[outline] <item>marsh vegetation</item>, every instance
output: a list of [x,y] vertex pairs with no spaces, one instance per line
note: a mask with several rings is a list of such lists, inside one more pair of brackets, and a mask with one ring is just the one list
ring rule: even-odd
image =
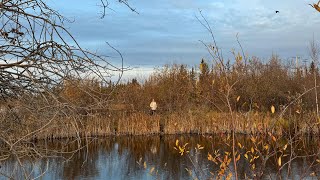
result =
[[[11,179],[35,179],[54,175],[65,178],[98,177],[101,170],[96,165],[100,160],[100,150],[109,157],[125,158],[129,161],[126,173],[135,178],[151,176],[158,178],[183,178],[187,177],[200,179],[215,178],[255,179],[270,178],[309,177],[318,176],[320,156],[318,138],[320,131],[319,107],[318,103],[320,71],[318,67],[319,49],[317,42],[313,39],[310,44],[310,56],[312,60],[309,64],[301,65],[283,60],[273,53],[267,61],[245,54],[237,34],[239,49],[230,51],[233,57],[226,59],[215,39],[214,33],[201,10],[196,18],[207,31],[210,36],[210,43],[201,42],[210,55],[209,59],[195,59],[199,63],[192,66],[184,64],[170,64],[159,67],[146,79],[140,80],[135,77],[126,82],[120,80],[123,73],[131,69],[124,67],[122,53],[107,42],[107,46],[117,54],[120,60],[120,67],[111,64],[109,58],[83,49],[72,35],[64,26],[65,18],[42,1],[37,0],[19,1],[8,0],[0,2],[2,25],[0,32],[1,45],[0,64],[0,89],[1,93],[0,108],[0,172],[3,177]],[[156,100],[158,107],[154,115],[150,113],[149,104],[152,99]],[[119,1],[132,11],[138,13],[127,1]],[[115,81],[110,80],[114,72],[120,77]],[[101,0],[104,17],[107,4]],[[172,159],[181,161],[181,165],[173,163]],[[298,171],[296,166],[301,164],[304,168]],[[83,173],[81,163],[87,167]],[[160,160],[158,164],[151,162]],[[57,167],[60,162],[63,166]]]

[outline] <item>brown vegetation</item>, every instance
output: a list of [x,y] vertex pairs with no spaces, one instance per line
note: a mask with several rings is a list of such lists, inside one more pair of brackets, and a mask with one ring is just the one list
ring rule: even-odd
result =
[[[109,83],[104,85],[95,80],[75,80],[65,81],[63,85],[55,90],[61,94],[61,102],[74,105],[65,107],[63,111],[68,116],[62,115],[58,116],[60,120],[50,125],[39,137],[75,137],[79,134],[89,136],[101,136],[119,134],[136,135],[162,133],[168,134],[197,133],[201,134],[210,133],[220,133],[231,132],[232,126],[230,119],[230,114],[225,94],[228,84],[233,84],[232,80],[237,81],[230,94],[230,103],[235,119],[234,131],[238,133],[265,133],[269,132],[280,133],[318,133],[315,96],[314,91],[314,74],[319,78],[319,73],[313,62],[307,67],[299,67],[287,66],[276,56],[272,56],[269,62],[264,63],[255,57],[249,59],[246,68],[239,57],[233,64],[228,62],[228,74],[223,73],[217,65],[210,65],[203,60],[200,64],[201,68],[193,67],[189,68],[185,65],[168,65],[157,69],[144,83],[140,83],[135,79],[129,82],[116,85]],[[148,105],[153,97],[159,105],[156,116],[150,116]],[[275,107],[275,115],[270,110],[271,106]],[[229,82],[225,83],[225,76],[228,76]],[[112,99],[112,101],[102,101],[106,98]],[[68,110],[68,108],[79,107],[76,109]],[[28,116],[28,112],[24,112],[24,116]],[[28,128],[32,128],[32,122]]]

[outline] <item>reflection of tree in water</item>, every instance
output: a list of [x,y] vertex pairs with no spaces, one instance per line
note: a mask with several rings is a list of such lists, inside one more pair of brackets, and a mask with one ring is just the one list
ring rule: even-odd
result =
[[[181,156],[174,149],[174,144],[176,139],[179,138],[183,142],[188,142],[190,146],[194,148],[198,143],[203,145],[207,147],[207,149],[211,149],[214,145],[211,141],[206,140],[207,138],[200,136],[166,136],[162,138],[158,136],[154,136],[152,137],[142,137],[120,138],[118,139],[119,147],[118,152],[120,156],[123,155],[126,157],[125,162],[121,163],[125,172],[123,178],[136,177],[141,177],[144,173],[149,173],[151,168],[155,169],[153,173],[152,173],[154,177],[162,179],[171,179],[190,178],[190,177],[185,169],[187,167],[193,167],[190,161],[186,156]],[[193,151],[191,151],[192,156],[191,157],[194,162],[199,166],[199,169],[208,169],[208,165],[211,163],[207,161],[207,152],[205,149],[203,153],[197,154]],[[146,162],[147,166],[146,171],[144,168],[143,162]],[[140,165],[136,162],[139,162],[141,157],[142,159]],[[213,142],[219,142],[218,140]],[[158,176],[156,173],[158,170]]]
[[[77,177],[95,177],[99,176],[99,171],[106,171],[106,176],[121,179],[142,179],[146,178],[173,179],[187,179],[191,178],[184,168],[193,168],[193,172],[203,170],[205,177],[210,177],[210,171],[215,172],[219,170],[219,166],[207,160],[208,152],[212,154],[214,150],[219,150],[221,154],[231,151],[231,147],[228,143],[228,135],[220,134],[222,135],[205,136],[166,136],[161,138],[158,136],[147,137],[143,136],[133,137],[117,137],[97,140],[89,146],[88,161],[84,165],[85,171],[81,169],[82,163],[85,159],[85,151],[73,159],[73,163],[68,163],[69,168],[63,167],[63,178],[70,179]],[[301,149],[301,151],[296,151],[297,155],[313,154],[318,152],[316,141],[309,141],[302,143],[300,141],[295,145],[295,149]],[[317,169],[308,169],[313,157],[309,157],[292,163],[292,171],[298,173],[316,172]],[[186,156],[181,156],[173,149],[176,139],[183,143],[189,143],[190,157],[197,167],[194,167]],[[240,177],[244,179],[245,175],[250,175],[248,164],[243,158],[239,163],[238,169]],[[277,165],[270,161],[265,172],[266,176],[275,176],[277,172]],[[236,138],[244,147],[252,147],[252,142],[248,140],[248,136],[240,136]],[[193,149],[198,143],[206,148],[197,155]],[[151,168],[154,168],[154,173],[149,174]],[[144,168],[143,162],[146,162],[148,168]],[[286,171],[283,171],[283,177],[286,177]],[[141,157],[141,164],[138,163]],[[287,161],[284,157],[283,162]],[[232,170],[232,165],[229,166]]]
[[[153,137],[141,137],[129,139],[123,139],[120,143],[127,152],[128,153],[125,165],[127,165],[127,170],[126,174],[130,177],[133,175],[141,177],[146,173],[150,173],[151,168],[154,168],[153,176],[163,179],[180,179],[182,171],[188,163],[188,162],[183,156],[182,159],[178,153],[174,152],[173,145],[175,141],[175,137],[169,138],[165,138],[161,139],[158,135]],[[143,163],[146,162],[147,167],[145,170]],[[141,159],[142,159],[140,166],[137,162]],[[158,176],[156,173],[158,170]]]
[[[185,168],[193,169],[193,173],[200,173],[200,170],[203,170],[204,178],[211,177],[210,172],[218,172],[219,166],[207,160],[208,153],[213,154],[213,150],[219,150],[222,155],[225,152],[231,152],[231,144],[229,144],[228,135],[222,134],[209,136],[190,136],[186,135],[170,136],[166,136],[162,137],[158,136],[116,137],[97,140],[90,144],[88,150],[88,154],[83,150],[80,155],[76,156],[72,163],[68,163],[68,167],[63,168],[63,177],[67,179],[72,179],[76,177],[113,177],[119,179],[143,179],[147,178],[172,179],[192,179]],[[319,153],[317,140],[305,140],[301,139],[292,145],[296,156],[303,156]],[[298,159],[292,163],[292,167],[291,171],[294,173],[305,174],[318,171],[315,166],[311,166],[311,163],[315,161],[315,156]],[[181,156],[174,148],[176,138],[183,144],[189,143],[187,147],[190,151],[190,158],[195,164],[195,168],[186,156]],[[276,161],[273,159],[267,163],[267,168],[265,172],[265,177],[275,177],[278,172]],[[248,163],[242,158],[239,164],[238,169],[240,177],[244,179],[245,175],[250,175],[248,168]],[[237,141],[247,148],[253,146],[249,136],[237,136]],[[205,147],[199,154],[196,154],[194,148],[199,144]],[[81,169],[81,167],[86,155],[88,156],[88,160]],[[286,177],[286,167],[281,176]],[[267,139],[260,137],[259,141],[267,141]],[[155,168],[151,176],[150,172],[150,168]],[[283,158],[283,163],[287,161],[289,157]],[[146,162],[147,168],[145,169],[143,162]],[[138,163],[142,157],[140,165]],[[101,171],[105,171],[103,176]],[[230,168],[233,168],[231,163]]]
[[[63,160],[70,158],[70,154],[64,154],[65,159],[57,158],[50,158],[50,167],[47,175],[48,179],[78,179],[80,178],[121,179],[191,179],[185,168],[191,169],[195,173],[199,174],[202,169],[204,178],[211,177],[210,172],[217,172],[219,169],[219,165],[217,165],[207,159],[208,153],[213,154],[213,150],[218,150],[223,155],[225,151],[230,152],[232,147],[228,144],[228,136],[223,134],[218,135],[206,136],[189,136],[185,135],[169,136],[140,136],[134,137],[130,136],[101,138],[93,140],[88,147],[75,154],[67,163]],[[294,179],[296,175],[308,175],[314,171],[319,176],[319,165],[313,166],[312,164],[320,157],[313,156],[297,159],[291,163],[290,176]],[[295,156],[302,156],[315,154],[319,153],[319,143],[317,139],[309,140],[302,139],[292,144],[295,151]],[[195,164],[195,168],[191,163],[187,156],[181,156],[174,148],[176,138],[183,144],[189,143],[187,146],[190,151],[190,158]],[[264,177],[272,177],[276,178],[278,171],[276,162],[273,158],[267,165]],[[248,163],[242,159],[238,164],[239,178],[244,179],[244,174],[251,176],[248,167]],[[250,136],[237,136],[237,141],[246,147],[252,147],[252,142],[247,138]],[[54,148],[64,147],[63,143],[69,143],[71,142],[54,141],[44,146],[49,149]],[[12,160],[3,164],[0,170],[11,169],[15,167],[16,161]],[[35,163],[29,163],[45,169],[47,161],[43,160]],[[195,153],[195,147],[199,144],[205,147],[199,154]],[[287,167],[281,172],[281,177],[286,177]],[[76,142],[73,146],[69,146],[67,150],[77,149]],[[28,159],[22,159],[22,163],[27,164]],[[289,157],[287,156],[283,158],[283,162],[287,161]],[[155,168],[151,176],[150,172],[150,168]],[[265,140],[262,137],[256,141]],[[146,161],[147,169],[143,166]],[[141,159],[140,164],[136,163]],[[233,165],[230,165],[231,170]]]
[[87,150],[82,150],[73,158],[76,158],[68,162],[63,165],[63,177],[66,179],[76,179],[82,176],[83,177],[94,177],[98,175],[99,171],[96,165],[96,162],[98,159],[96,148],[91,148],[91,146],[88,152],[85,151]]
[[[101,140],[89,140],[88,148],[86,148],[86,144],[83,143],[82,146],[84,148],[75,154],[61,154],[65,159],[57,158],[53,158],[49,161],[51,166],[50,168],[51,174],[54,175],[53,179],[78,179],[81,177],[96,177],[100,175],[100,171],[104,169],[98,165],[99,160],[105,156],[112,151],[114,142],[100,139]],[[61,144],[71,144],[67,147],[69,151],[75,150],[79,147],[75,141],[75,143],[65,142],[68,140],[62,141],[56,140],[49,144],[51,145],[47,148],[52,148],[59,149],[59,143],[62,148]]]
[[[153,162],[156,164],[158,157],[159,159],[159,154],[160,140],[159,136],[147,137],[141,136],[139,137],[135,137],[123,138],[121,137],[117,139],[119,144],[118,148],[118,152],[120,156],[124,154],[125,152],[125,158],[123,159],[124,163],[120,163],[122,167],[120,168],[124,170],[123,177],[121,177],[125,179],[135,176],[133,177],[138,177],[142,178],[142,177],[145,172],[144,168],[142,164],[139,165],[140,158],[142,158],[142,161]],[[157,167],[154,168],[157,169]]]

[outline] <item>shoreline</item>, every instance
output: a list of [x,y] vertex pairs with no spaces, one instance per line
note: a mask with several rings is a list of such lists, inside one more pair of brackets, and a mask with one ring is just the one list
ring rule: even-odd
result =
[[[32,139],[52,139],[73,138],[78,137],[83,138],[87,137],[126,136],[137,136],[142,135],[146,136],[151,135],[169,135],[192,134],[206,135],[223,134],[232,134],[232,123],[230,119],[230,115],[227,113],[210,112],[202,114],[199,118],[199,114],[186,114],[173,113],[165,115],[157,115],[151,116],[145,113],[137,112],[120,116],[91,116],[84,119],[69,118],[71,119],[64,118],[55,121],[46,128],[30,137]],[[311,121],[311,116],[307,115],[304,117],[292,117],[289,119],[278,119],[262,113],[258,114],[256,113],[251,116],[240,114],[235,114],[235,133],[245,135],[262,135],[270,133],[279,136],[299,133],[302,136],[309,136],[320,135],[320,125],[314,122],[314,123],[307,122],[307,120]],[[304,118],[304,122],[300,120]]]
[[[215,136],[223,137],[227,137],[227,136],[232,134],[227,132],[226,132],[224,133],[208,133],[204,134],[194,133],[188,133],[168,134],[157,133],[155,134],[138,134],[140,135],[126,134],[101,135],[85,136],[81,136],[79,137],[81,140],[92,139],[113,138],[134,137],[132,138],[139,137],[154,137],[156,136],[160,138],[160,139],[165,136],[201,136],[209,138],[213,138]],[[57,140],[76,140],[78,137],[60,137],[52,138],[49,137],[45,138],[31,138],[30,141],[35,143],[43,141],[51,141],[53,142]],[[269,138],[268,134],[264,133],[263,135],[262,133],[254,134],[238,133],[240,132],[234,134],[237,136],[244,137],[251,137],[249,136],[253,135],[256,137],[262,137]],[[300,137],[311,139],[316,138],[320,138],[320,133],[315,134],[305,133],[306,134],[301,134]]]

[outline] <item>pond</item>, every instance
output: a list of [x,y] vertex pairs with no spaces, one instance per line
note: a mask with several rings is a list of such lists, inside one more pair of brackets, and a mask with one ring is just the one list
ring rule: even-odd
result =
[[[26,171],[30,174],[29,178],[34,178],[41,175],[41,179],[139,179],[192,179],[197,177],[201,179],[205,179],[216,178],[221,170],[221,162],[216,163],[208,160],[209,154],[213,156],[215,151],[219,150],[222,160],[227,152],[231,152],[230,136],[223,134],[218,135],[187,135],[145,136],[130,136],[95,138],[91,138],[87,146],[83,146],[81,150],[71,155],[67,153],[58,155],[63,157],[52,157],[35,161],[29,161],[22,158],[21,162]],[[319,149],[318,138],[308,139],[304,138],[286,149],[296,149],[294,153],[286,153],[289,155],[282,159],[283,163],[287,162],[288,156],[294,156],[289,166],[283,166],[281,170],[277,165],[279,155],[270,158],[263,170],[264,172],[263,179],[276,179],[280,177],[294,179],[311,179],[318,175],[320,167],[316,162]],[[18,161],[13,159],[2,163],[0,170],[0,179],[7,179],[3,174],[10,175],[16,179],[24,179],[24,172]],[[237,162],[238,166],[238,175],[241,179],[254,178],[253,172],[260,167],[258,162],[253,170],[252,165],[244,156],[246,149],[241,152],[241,159]],[[249,152],[252,145],[251,136],[236,136],[238,146],[249,147]],[[66,140],[56,140],[52,141],[44,141],[38,142],[48,149],[60,147],[57,144],[65,143]],[[229,174],[234,174],[232,160],[225,172],[225,177]],[[183,147],[187,142],[186,149],[188,152],[181,155],[176,143]],[[75,145],[70,145],[68,151],[79,148]]]

